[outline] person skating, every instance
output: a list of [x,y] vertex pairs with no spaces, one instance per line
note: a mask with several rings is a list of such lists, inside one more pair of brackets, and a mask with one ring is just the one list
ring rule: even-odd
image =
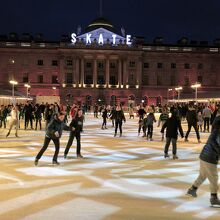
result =
[[112,127],[116,126],[115,125],[115,117],[116,109],[114,105],[111,109],[111,111],[109,117],[111,119],[112,123]]
[[120,134],[120,138],[122,135],[122,125],[123,121],[126,122],[125,116],[123,111],[121,107],[122,106],[117,105],[115,115],[115,132],[114,137],[116,137],[118,128],[119,126]]
[[57,160],[59,152],[60,146],[60,139],[62,135],[62,131],[65,130],[70,130],[71,128],[64,123],[65,113],[61,112],[56,115],[54,115],[54,117],[49,123],[46,129],[46,132],[43,146],[37,155],[34,162],[37,167],[38,163],[38,162],[48,147],[51,140],[54,142],[55,148],[55,152],[53,158],[52,163],[56,165],[59,165],[59,163]]
[[201,184],[208,178],[210,185],[210,202],[212,206],[216,206],[220,207],[220,201],[218,198],[218,171],[217,167],[219,159],[220,151],[220,123],[218,123],[218,126],[216,123],[216,127],[212,130],[207,142],[203,148],[202,152],[200,154],[200,169],[198,178],[195,181],[192,186],[188,189],[187,194],[188,195],[193,197],[197,197],[197,191]]
[[102,111],[102,115],[103,121],[101,129],[107,129],[106,125],[107,125],[108,111],[106,107],[104,107],[104,109]]
[[13,107],[11,113],[11,117],[10,121],[9,130],[6,136],[7,137],[9,136],[11,131],[14,125],[15,127],[15,136],[18,137],[18,133],[19,121],[19,114],[18,107],[17,105]]
[[81,109],[78,109],[77,113],[76,114],[75,118],[73,118],[69,126],[72,128],[70,132],[69,139],[64,152],[64,158],[67,158],[68,153],[70,148],[72,145],[74,138],[75,137],[76,137],[77,143],[77,158],[83,158],[83,156],[81,154],[81,133],[83,129],[83,124],[84,118],[83,113]]
[[153,139],[152,140],[153,132],[153,123],[156,122],[156,119],[152,110],[147,116],[146,120],[146,124],[145,124],[147,131],[147,141],[149,138],[151,142]]
[[212,111],[208,106],[207,104],[206,106],[203,110],[202,113],[204,120],[204,128],[203,132],[205,132],[207,130],[209,133],[210,119],[211,121]]
[[[165,108],[162,108],[162,112],[159,117],[158,123],[158,127],[160,127],[160,123],[162,128],[163,126],[169,117],[169,116]],[[163,142],[164,138],[164,133],[162,133],[162,137],[161,139]]]
[[163,126],[162,125],[161,133],[164,134],[165,127],[166,129],[166,142],[164,150],[164,157],[167,158],[169,157],[169,155],[168,153],[170,144],[172,141],[172,145],[173,159],[178,159],[177,152],[177,144],[178,130],[182,138],[184,137],[183,131],[179,117],[177,117],[177,112],[174,110],[173,110],[171,117],[167,119]]
[[186,117],[188,125],[188,129],[185,136],[185,142],[188,142],[188,136],[190,132],[192,127],[193,127],[196,133],[197,137],[198,143],[201,143],[200,139],[200,135],[198,129],[197,123],[198,121],[197,114],[195,109],[192,105],[190,106],[189,107],[189,108],[187,112]]
[[39,123],[40,131],[42,127],[41,123],[42,119],[42,112],[40,107],[39,104],[36,104],[35,107],[35,113],[34,111],[35,121],[36,121],[35,124],[35,130],[37,130],[38,123]]

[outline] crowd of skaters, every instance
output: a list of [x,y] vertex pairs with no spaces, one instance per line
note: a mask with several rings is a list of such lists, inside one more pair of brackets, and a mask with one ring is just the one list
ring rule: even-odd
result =
[[[164,157],[169,159],[169,147],[172,142],[172,149],[173,159],[178,159],[177,152],[177,147],[178,133],[187,143],[191,128],[194,128],[198,142],[201,143],[200,138],[200,132],[209,132],[211,133],[200,155],[200,167],[199,176],[188,190],[187,194],[193,197],[197,197],[197,191],[200,185],[208,178],[210,185],[210,190],[211,194],[210,201],[211,205],[215,205],[220,206],[220,201],[217,196],[218,188],[218,172],[217,168],[220,152],[220,105],[213,106],[205,104],[199,105],[192,104],[185,105],[175,104],[170,106],[166,105],[162,106],[144,106],[142,103],[134,108],[131,104],[128,109],[129,119],[134,119],[138,117],[137,132],[139,136],[143,132],[143,138],[153,142],[153,135],[154,125],[157,123],[157,127],[161,127],[161,141],[164,141],[164,134],[166,129],[166,142],[164,148]],[[71,106],[63,106],[56,103],[52,104],[35,104],[28,102],[26,104],[11,106],[0,106],[0,127],[8,130],[6,137],[8,137],[13,127],[15,127],[15,136],[18,137],[18,131],[20,128],[20,119],[24,119],[24,129],[27,130],[28,128],[37,130],[39,124],[39,129],[42,130],[42,120],[45,120],[45,136],[43,146],[37,155],[34,162],[37,167],[40,159],[46,150],[51,140],[54,142],[55,150],[52,162],[54,164],[59,165],[58,158],[60,146],[60,140],[63,130],[69,131],[69,138],[64,153],[64,158],[66,159],[70,148],[75,137],[77,142],[76,154],[78,158],[84,158],[81,154],[81,133],[83,130],[84,116],[88,109],[85,105],[79,106],[75,104]],[[116,137],[119,128],[119,136],[122,137],[122,124],[126,122],[126,118],[123,109],[122,105],[111,106],[107,106],[95,104],[93,107],[93,113],[95,118],[102,117],[101,129],[107,129],[107,119],[111,119],[111,126],[114,127],[114,137]],[[186,121],[188,126],[186,133],[184,134],[181,123],[182,121]],[[8,129],[7,127],[7,120],[9,114],[11,116]],[[157,122],[155,112],[160,114]]]

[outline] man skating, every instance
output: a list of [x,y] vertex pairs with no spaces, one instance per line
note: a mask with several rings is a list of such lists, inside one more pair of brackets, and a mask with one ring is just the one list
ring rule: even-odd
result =
[[200,168],[199,175],[195,182],[193,184],[189,190],[188,188],[187,194],[193,197],[197,197],[197,190],[204,181],[208,178],[208,179],[210,183],[210,189],[211,195],[210,202],[212,206],[216,206],[220,207],[220,200],[219,200],[217,195],[218,191],[218,172],[217,168],[220,152],[220,125],[219,123],[217,128],[217,125],[212,131],[209,137],[207,142],[203,148],[203,149],[200,155]]

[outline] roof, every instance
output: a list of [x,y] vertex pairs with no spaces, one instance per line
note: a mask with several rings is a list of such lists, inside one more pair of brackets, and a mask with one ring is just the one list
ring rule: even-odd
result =
[[104,28],[110,31],[115,32],[116,32],[116,31],[112,23],[105,18],[103,17],[99,17],[94,20],[86,27],[85,31],[88,32],[89,32],[96,29],[100,28]]

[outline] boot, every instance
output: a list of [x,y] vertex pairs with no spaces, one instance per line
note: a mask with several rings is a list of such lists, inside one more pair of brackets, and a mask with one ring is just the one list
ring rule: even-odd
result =
[[6,139],[8,137],[10,133],[8,132],[6,136]]
[[57,161],[53,160],[52,163],[54,165],[59,165],[61,164]]
[[211,194],[210,202],[212,207],[216,207],[220,208],[220,200],[218,198],[217,194],[213,194],[212,196]]
[[83,157],[81,154],[77,154],[77,158],[82,159]]
[[173,155],[173,158],[174,160],[179,158],[178,157],[177,155]]
[[167,153],[165,153],[164,156],[164,158],[169,158],[169,154]]
[[38,159],[36,158],[34,162],[35,166],[39,165],[38,164]]
[[196,191],[197,193],[197,188],[193,186],[192,187],[188,189],[187,194],[188,195],[195,198],[196,196],[197,198],[197,194]]

